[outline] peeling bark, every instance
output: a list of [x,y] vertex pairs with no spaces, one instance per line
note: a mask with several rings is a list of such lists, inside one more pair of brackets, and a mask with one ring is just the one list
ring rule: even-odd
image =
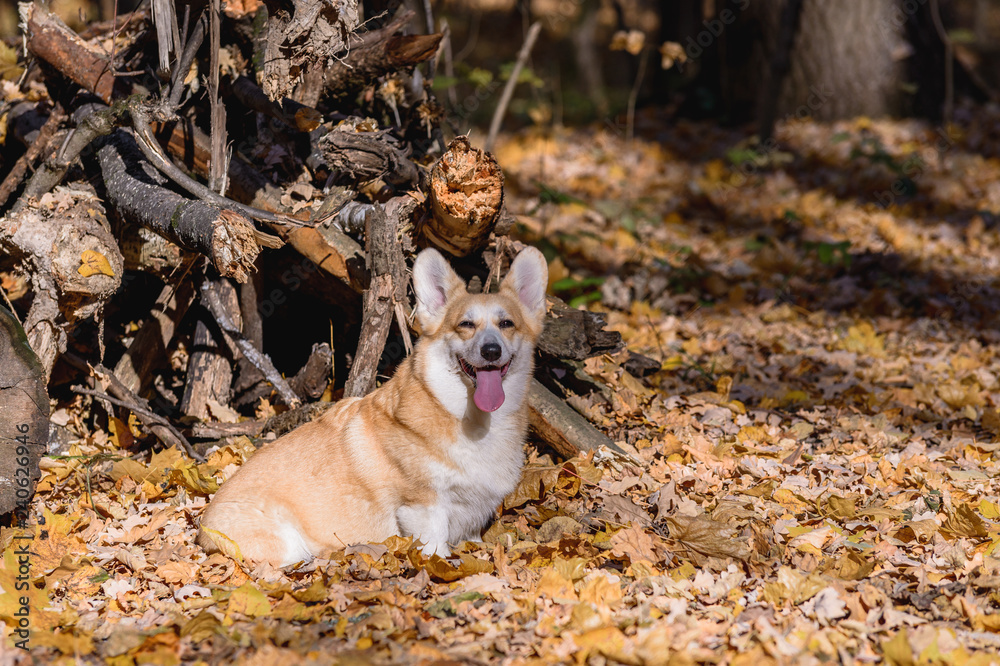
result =
[[29,206],[0,220],[0,246],[16,257],[27,267],[34,296],[25,324],[28,340],[38,356],[47,379],[59,354],[65,351],[69,335],[80,321],[99,314],[120,285],[124,260],[112,235],[102,205],[90,191],[59,188],[36,206]]
[[125,218],[137,222],[185,248],[199,252],[207,256],[221,275],[234,278],[241,282],[246,280],[260,249],[254,237],[254,227],[248,219],[233,211],[221,210],[200,201],[189,200],[164,187],[166,179],[142,158],[132,136],[123,130],[118,130],[110,135],[98,152],[108,197]]

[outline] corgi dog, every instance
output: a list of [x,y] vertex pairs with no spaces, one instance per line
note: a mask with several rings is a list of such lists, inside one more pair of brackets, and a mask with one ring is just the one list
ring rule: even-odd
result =
[[416,314],[422,334],[414,350],[389,381],[363,398],[344,398],[319,417],[263,447],[221,486],[202,515],[198,543],[208,552],[220,551],[238,558],[284,567],[357,543],[382,541],[393,535],[412,536],[421,543],[424,555],[450,556],[449,544],[478,539],[504,497],[515,489],[520,480],[528,420],[527,394],[532,375],[534,346],[543,329],[548,268],[540,251],[529,247],[518,254],[497,293],[472,294],[438,251],[428,248],[419,254],[413,268]]

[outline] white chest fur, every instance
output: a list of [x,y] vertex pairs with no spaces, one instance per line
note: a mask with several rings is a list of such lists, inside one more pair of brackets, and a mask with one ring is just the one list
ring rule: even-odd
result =
[[[450,553],[448,544],[455,544],[465,540],[479,540],[482,529],[506,496],[515,489],[520,478],[524,457],[522,446],[524,433],[518,428],[499,423],[492,426],[485,437],[471,438],[463,436],[451,447],[449,464],[435,462],[429,465],[429,476],[436,498],[433,504],[424,506],[404,506],[398,510],[396,515],[401,534],[414,536],[422,542],[424,554],[436,553],[444,556]],[[486,419],[495,419],[496,415],[486,415]]]

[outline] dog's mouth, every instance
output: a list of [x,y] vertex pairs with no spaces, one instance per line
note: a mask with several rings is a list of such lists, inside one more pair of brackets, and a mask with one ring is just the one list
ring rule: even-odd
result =
[[510,361],[503,365],[490,365],[477,367],[458,357],[459,364],[463,372],[472,380],[475,391],[473,398],[478,408],[486,412],[496,411],[503,404],[505,397],[502,382],[511,365]]

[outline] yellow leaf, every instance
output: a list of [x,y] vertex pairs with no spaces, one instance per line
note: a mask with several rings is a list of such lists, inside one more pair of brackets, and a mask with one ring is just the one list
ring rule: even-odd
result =
[[804,391],[795,389],[797,390],[788,390],[781,399],[780,404],[784,406],[800,403],[808,403],[810,398],[809,394]]
[[251,617],[259,617],[268,615],[271,611],[271,606],[266,595],[251,584],[247,583],[231,593],[226,613],[227,620],[236,613]]
[[579,603],[573,606],[571,613],[571,619],[568,627],[574,631],[585,632],[596,629],[606,625],[610,617],[610,613],[605,609],[592,603]]
[[173,584],[180,583],[184,583],[195,579],[195,575],[198,569],[198,565],[192,562],[188,562],[172,561],[158,567],[155,572],[155,575],[161,578],[167,583]]
[[301,602],[313,603],[323,601],[327,598],[328,590],[327,586],[323,584],[322,578],[315,578],[310,587],[292,591],[292,596],[297,600]]
[[180,467],[187,463],[185,456],[175,447],[171,447],[152,454],[148,467],[154,470],[165,471],[171,468]]
[[655,393],[648,388],[643,383],[628,372],[624,372],[621,376],[620,380],[624,388],[630,390],[639,398],[647,398],[653,395]]
[[983,517],[990,520],[997,520],[1000,516],[1000,507],[996,504],[987,500],[981,500],[979,506],[979,510]]
[[690,578],[695,575],[698,571],[691,562],[686,561],[680,566],[668,573],[673,580],[678,581]]
[[975,631],[986,631],[994,633],[1000,633],[1000,614],[979,614],[971,618],[971,622]]
[[779,488],[772,493],[772,500],[792,509],[799,508],[803,508],[807,506],[807,504],[797,497],[793,491],[787,488]]
[[187,622],[181,628],[180,637],[189,637],[193,643],[197,644],[214,635],[219,631],[221,624],[217,618],[208,611],[204,610]]
[[882,643],[882,648],[885,661],[889,666],[914,666],[915,662],[913,656],[913,651],[909,643],[906,629],[904,626],[892,639]]
[[751,443],[770,444],[772,439],[769,435],[765,427],[761,426],[743,426],[737,434],[737,441],[741,444]]
[[128,476],[138,484],[148,481],[155,484],[162,479],[162,475],[159,471],[151,469],[132,459],[124,459],[115,462],[111,469],[110,475],[113,480],[117,482],[121,477]]
[[[584,664],[585,657],[592,653],[600,654],[611,659],[627,663],[634,663],[634,659],[630,659],[624,652],[625,646],[625,636],[617,627],[609,626],[592,630],[572,638],[583,654],[576,657]],[[584,659],[580,659],[581,655]]]
[[536,588],[536,594],[540,596],[546,596],[559,604],[578,600],[571,581],[554,568],[547,568],[541,579],[539,581]]
[[[0,41],[0,79],[11,81],[15,81],[19,79],[23,72],[23,68],[17,64],[17,50]],[[5,127],[7,122],[4,122]]]
[[130,412],[128,418],[128,426],[130,431],[134,437],[140,437],[143,435],[142,431],[140,427],[140,422],[138,418],[134,413]]
[[655,563],[661,559],[656,555],[653,537],[637,525],[617,531],[611,538],[612,554],[620,558],[626,558],[630,561],[646,561]]
[[705,166],[705,175],[708,180],[714,182],[722,181],[728,172],[726,165],[722,160],[716,159],[708,162]]
[[271,615],[276,619],[288,621],[305,621],[310,619],[311,612],[309,608],[303,603],[296,600],[290,595],[286,594],[283,598],[274,605]]
[[849,327],[848,335],[836,344],[836,348],[863,355],[881,357],[885,355],[884,342],[886,336],[877,334],[873,326],[868,322],[863,321],[854,326]]
[[769,603],[776,605],[781,605],[786,602],[796,605],[813,597],[828,584],[820,576],[814,573],[807,576],[788,566],[781,566],[775,582],[764,584],[763,598]]
[[908,521],[903,523],[895,530],[894,537],[904,542],[908,543],[912,542],[927,543],[940,528],[935,521],[931,519],[925,519],[917,521]]
[[49,604],[49,594],[47,589],[40,589],[29,582],[42,574],[32,566],[34,557],[30,552],[34,540],[26,538],[28,534],[16,534],[13,541],[3,554],[3,567],[0,571],[0,588],[3,592],[0,596],[0,618],[12,629],[17,629],[22,623],[33,632],[41,628],[43,616],[46,620],[45,625],[51,624],[51,615],[58,619],[58,615],[44,610]]
[[580,601],[592,603],[599,606],[603,604],[612,609],[617,608],[622,602],[623,596],[620,584],[612,581],[609,576],[599,573],[594,575],[582,584],[579,595]]
[[201,530],[215,545],[223,554],[230,558],[239,562],[245,562],[240,549],[236,542],[221,532],[201,525]]
[[773,493],[777,483],[774,479],[768,479],[768,480],[758,483],[749,489],[745,490],[738,490],[739,494],[755,497],[770,498]]
[[87,635],[76,636],[71,633],[39,632],[34,632],[30,643],[32,647],[49,647],[57,649],[64,655],[85,656],[93,653],[93,645],[92,638]]
[[666,371],[677,369],[685,366],[685,359],[681,356],[678,355],[667,358],[661,365],[661,369]]
[[564,559],[560,557],[556,557],[552,563],[553,568],[564,577],[573,582],[575,582],[583,578],[586,572],[587,559],[580,557],[576,557],[569,559]]
[[77,271],[86,278],[97,274],[101,274],[113,277],[114,272],[107,258],[102,254],[93,250],[86,250],[81,253],[81,264]]
[[857,514],[856,503],[857,497],[843,497],[832,495],[827,498],[827,506],[830,512],[830,515],[836,518],[852,518]]
[[954,382],[937,386],[936,391],[939,397],[947,403],[952,409],[960,409],[971,406],[973,407],[982,405],[984,400],[979,385],[975,383],[968,385]]
[[728,402],[733,384],[732,376],[721,376],[716,383],[715,391],[721,396],[721,402]]
[[35,530],[35,537],[31,543],[32,556],[31,560],[32,572],[34,576],[41,576],[52,571],[60,565],[66,556],[76,555],[77,559],[86,553],[86,549],[81,539],[71,533],[73,522],[69,517],[61,514],[53,514],[48,508],[44,509],[45,525],[36,525]]
[[109,417],[108,429],[111,439],[117,449],[126,449],[131,447],[134,442],[134,436],[124,421],[116,417]]
[[859,581],[867,577],[874,570],[875,562],[870,560],[866,560],[860,553],[853,552],[849,552],[836,561],[833,567],[833,573],[841,579]]
[[705,515],[691,516],[676,515],[663,518],[670,530],[670,536],[692,549],[707,556],[723,558],[730,557],[745,561],[749,559],[751,553],[749,544],[737,534],[736,530],[725,523],[713,520]]
[[189,465],[183,467],[172,469],[169,474],[169,478],[173,483],[182,485],[192,492],[204,495],[210,495],[216,492],[219,486],[217,481],[210,475],[205,473],[200,466]]
[[1000,411],[994,408],[988,408],[983,411],[981,422],[982,426],[983,427],[995,436],[1000,435]]

